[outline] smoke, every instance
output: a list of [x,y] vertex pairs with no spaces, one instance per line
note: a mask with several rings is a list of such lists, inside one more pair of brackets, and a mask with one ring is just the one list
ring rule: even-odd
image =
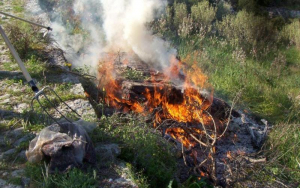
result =
[[[167,0],[88,0],[84,1],[80,0],[75,0],[71,11],[63,10],[73,18],[80,19],[81,27],[88,34],[78,33],[70,33],[70,29],[68,26],[68,20],[62,20],[65,18],[59,12],[57,8],[52,12],[52,18],[53,36],[62,48],[67,52],[66,56],[69,61],[78,66],[82,66],[86,65],[95,70],[94,68],[107,52],[132,52],[138,56],[141,60],[147,63],[152,67],[161,70],[169,65],[170,58],[176,54],[176,50],[171,48],[167,42],[156,36],[155,37],[146,25],[164,11],[167,4]],[[65,5],[60,9],[66,9]]]

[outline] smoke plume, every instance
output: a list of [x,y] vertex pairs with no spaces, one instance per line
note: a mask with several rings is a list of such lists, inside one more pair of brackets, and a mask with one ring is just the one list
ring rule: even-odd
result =
[[[68,26],[68,20],[63,20],[64,16],[56,10],[51,10],[51,17],[54,37],[61,47],[67,52],[66,56],[69,61],[79,66],[87,65],[93,68],[98,64],[105,52],[133,52],[142,60],[158,70],[163,69],[168,66],[171,56],[176,55],[176,50],[171,48],[167,42],[156,36],[155,37],[146,25],[148,23],[154,19],[163,12],[167,4],[167,0],[89,0],[85,1],[79,0],[73,2],[72,10],[65,10],[66,14],[71,14],[72,18],[79,19],[80,26],[88,34],[78,33],[70,33]],[[63,1],[60,9],[65,9]]]

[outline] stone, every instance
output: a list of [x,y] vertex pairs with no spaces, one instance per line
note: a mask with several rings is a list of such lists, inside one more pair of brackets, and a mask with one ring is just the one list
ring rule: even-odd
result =
[[13,107],[15,111],[19,113],[23,113],[24,111],[29,109],[29,107],[30,109],[29,104],[25,103],[20,103],[22,104],[17,104],[17,105]]
[[24,131],[24,128],[22,127],[18,128],[17,128],[13,130],[8,132],[7,135],[8,136],[17,138],[18,137],[22,135]]
[[26,153],[26,152],[27,151],[23,150],[18,154],[18,158],[21,160],[27,160]]
[[8,172],[3,172],[2,176],[5,177],[8,175]]
[[0,155],[0,160],[4,160],[8,158],[7,157],[15,153],[16,151],[17,150],[13,148],[13,149],[8,150]]
[[25,135],[25,136],[21,138],[16,141],[15,140],[14,146],[17,147],[23,142],[25,142],[31,140],[34,136],[30,134],[29,134]]
[[6,181],[2,179],[0,179],[0,187],[3,187],[6,183]]
[[25,187],[29,187],[30,183],[30,178],[24,177],[22,177],[22,182],[24,186]]
[[84,90],[81,83],[77,83],[79,84],[75,84],[70,90],[70,92],[76,95],[84,95]]
[[10,99],[5,99],[1,101],[0,104],[1,105],[9,104],[10,103]]
[[12,172],[11,173],[11,177],[13,177],[14,178],[23,176],[24,172],[24,169],[20,169],[16,170]]
[[9,185],[6,185],[2,188],[21,188],[23,187],[19,185],[7,184]]
[[9,94],[5,94],[1,96],[0,95],[0,100],[8,99],[12,96]]
[[96,153],[100,159],[102,161],[106,162],[111,161],[115,161],[117,156],[120,155],[121,151],[120,147],[116,144],[97,144],[95,148]]

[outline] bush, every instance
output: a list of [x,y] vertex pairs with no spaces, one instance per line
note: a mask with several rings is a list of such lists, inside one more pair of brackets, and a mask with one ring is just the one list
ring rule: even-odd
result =
[[179,26],[182,22],[184,19],[185,18],[186,18],[188,14],[187,7],[185,3],[174,3],[174,26],[177,28],[179,28]]
[[44,48],[45,44],[49,43],[50,38],[46,37],[43,37],[43,33],[40,32],[41,28],[23,22],[17,21],[9,23],[5,27],[6,33],[8,33],[8,37],[18,53],[21,59],[27,59],[31,57],[35,52],[33,51]]
[[241,10],[245,10],[251,12],[255,12],[257,9],[257,5],[255,1],[256,0],[238,0],[238,8]]
[[178,31],[177,31],[179,36],[183,38],[187,38],[192,32],[194,28],[193,25],[193,21],[190,16],[186,16],[188,17],[184,17],[181,24],[179,26]]
[[289,24],[284,27],[281,33],[282,38],[289,41],[292,45],[296,45],[297,48],[300,49],[300,22],[299,20],[295,20],[291,23]]
[[257,47],[259,42],[265,42],[270,41],[272,37],[276,37],[276,31],[274,31],[272,25],[264,17],[256,16],[252,13],[248,12],[244,10],[243,11],[239,11],[237,15],[228,15],[221,20],[217,24],[217,28],[220,35],[225,37],[232,45],[236,45],[245,49],[251,49]]
[[198,4],[191,7],[191,16],[198,31],[200,32],[204,31],[206,33],[211,31],[212,26],[212,22],[215,18],[216,14],[216,10],[214,7],[210,6],[208,1],[201,1],[203,2],[199,2]]
[[223,1],[219,1],[219,3],[217,5],[217,9],[216,16],[217,20],[222,20],[223,17],[231,13],[233,8],[232,7],[230,3]]

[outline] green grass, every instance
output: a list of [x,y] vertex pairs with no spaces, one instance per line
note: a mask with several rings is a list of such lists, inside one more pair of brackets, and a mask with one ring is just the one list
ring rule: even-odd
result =
[[25,1],[23,0],[13,0],[12,3],[12,7],[14,12],[17,13],[23,13],[25,9],[24,10]]
[[[102,118],[100,124],[101,126],[92,133],[91,137],[94,142],[101,141],[109,141],[109,138],[119,142],[121,148],[121,154],[120,158],[127,162],[132,163],[137,172],[142,172],[143,176],[147,179],[147,183],[152,187],[156,187],[156,185],[160,185],[162,187],[166,187],[173,178],[176,168],[176,161],[174,155],[171,151],[171,147],[169,143],[162,138],[160,134],[153,132],[152,125],[145,123],[144,117],[136,117],[128,115],[123,117],[118,117],[118,115],[113,115],[112,117]],[[147,187],[145,180],[142,177],[142,180],[136,180],[140,183],[139,187]]]
[[92,188],[97,187],[97,185],[96,174],[92,171],[94,170],[88,170],[88,172],[84,172],[80,170],[75,168],[70,170],[66,173],[62,173],[48,174],[45,168],[42,164],[33,164],[27,163],[26,165],[25,172],[26,176],[31,178],[31,182],[30,187],[37,187],[50,188],[54,187],[67,188],[73,187],[71,188]]
[[[209,81],[214,87],[216,95],[228,100],[232,99],[239,90],[243,91],[240,103],[240,107],[250,109],[252,113],[263,118],[267,118],[271,122],[276,123],[287,120],[288,117],[292,116],[290,109],[294,107],[294,101],[293,100],[300,91],[300,80],[298,76],[300,72],[299,57],[299,50],[292,48],[277,51],[277,53],[282,53],[286,58],[286,65],[282,65],[282,68],[274,67],[273,66],[276,56],[270,53],[270,57],[267,57],[261,60],[257,60],[246,55],[244,59],[240,60],[232,57],[234,53],[244,53],[242,52],[237,52],[230,46],[218,38],[211,39],[202,44],[203,50],[194,50],[186,46],[190,46],[186,40],[180,44],[179,49],[180,55],[184,60],[186,59],[188,64],[192,64],[196,61],[200,67],[202,67],[204,71],[209,77]],[[300,120],[299,117],[293,117],[292,120],[296,121]],[[184,51],[180,49],[186,49]],[[191,51],[186,51],[188,49]]]

